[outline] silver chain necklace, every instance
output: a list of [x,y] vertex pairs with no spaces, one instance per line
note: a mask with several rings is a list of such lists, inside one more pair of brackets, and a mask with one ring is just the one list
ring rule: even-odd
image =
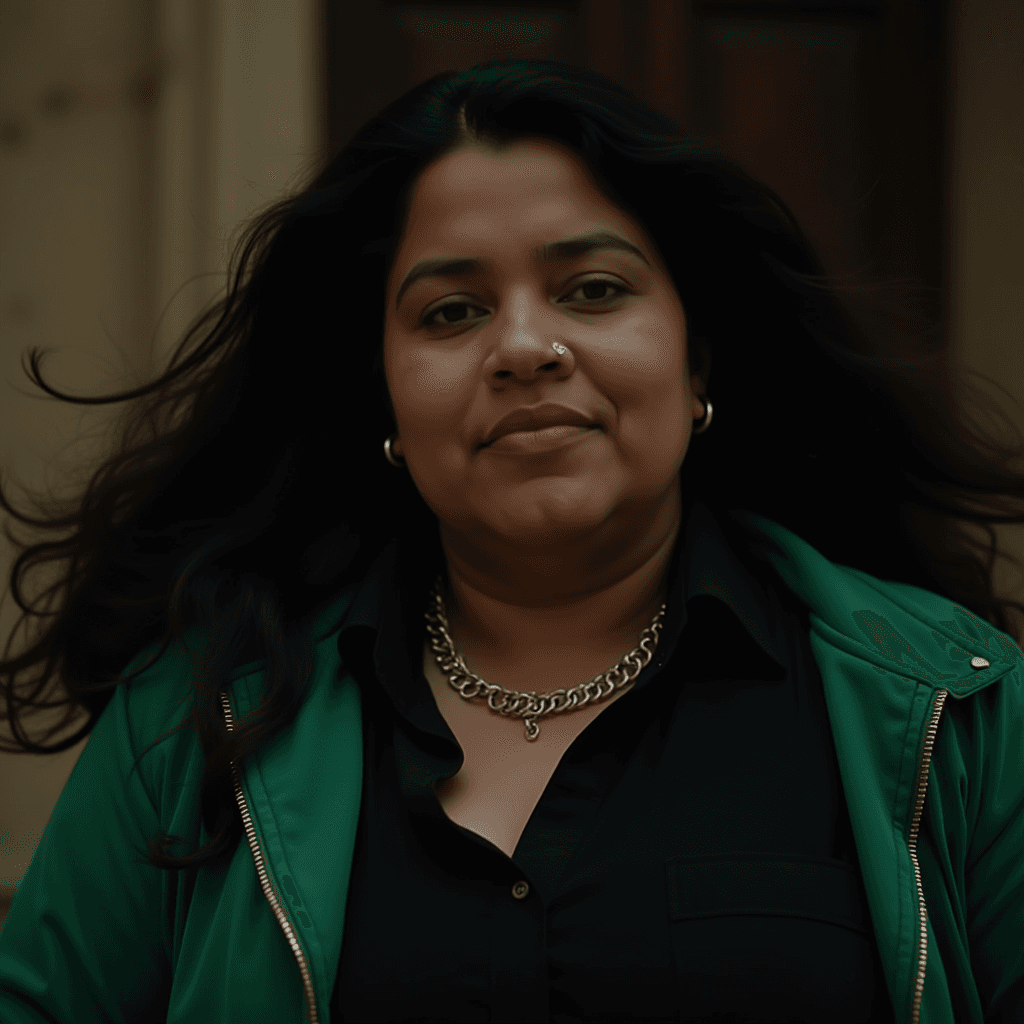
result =
[[508,690],[498,685],[488,683],[470,671],[456,650],[450,635],[442,595],[442,580],[439,574],[432,590],[425,615],[430,642],[437,665],[452,687],[467,701],[486,693],[487,705],[492,711],[505,715],[521,716],[525,721],[526,740],[535,741],[541,731],[535,719],[554,713],[561,713],[601,702],[616,691],[629,689],[655,653],[666,607],[664,602],[651,623],[643,632],[638,646],[627,654],[610,670],[570,689],[559,689],[543,695],[530,691],[521,692]]

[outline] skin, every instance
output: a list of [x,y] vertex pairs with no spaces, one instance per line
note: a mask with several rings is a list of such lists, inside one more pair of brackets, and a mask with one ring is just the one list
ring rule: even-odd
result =
[[[601,194],[582,162],[557,143],[531,138],[500,152],[475,143],[451,152],[424,170],[414,187],[409,214],[389,277],[384,334],[385,371],[399,432],[392,450],[403,457],[421,495],[437,516],[450,582],[445,601],[453,641],[471,669],[492,683],[542,692],[579,683],[610,668],[635,645],[666,596],[668,566],[681,519],[680,469],[689,445],[694,419],[703,418],[707,376],[688,375],[686,316],[669,273],[643,227]],[[544,454],[504,454],[476,447],[499,419],[514,409],[545,402],[569,405],[602,425],[585,438]],[[614,231],[638,247],[648,262],[615,250],[599,250],[566,261],[542,263],[533,253],[537,245],[597,230]],[[424,277],[409,287],[396,310],[397,291],[411,268],[423,258],[456,256],[490,260],[490,268],[466,276]],[[480,711],[480,716],[522,730],[522,724]],[[596,279],[623,288],[581,287]],[[438,315],[441,300],[457,304]],[[553,342],[569,349],[557,355]]]

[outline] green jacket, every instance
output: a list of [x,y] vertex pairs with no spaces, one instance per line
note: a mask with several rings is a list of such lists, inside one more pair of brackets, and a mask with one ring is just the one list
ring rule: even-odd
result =
[[[151,749],[132,773],[136,756],[149,742],[183,721],[199,647],[179,641],[132,685],[118,687],[72,770],[0,934],[0,1019],[6,1024],[100,1024],[107,1021],[165,1021],[171,1024],[325,1023],[339,961],[362,784],[361,706],[356,682],[338,674],[337,629],[353,593],[351,587],[320,617],[315,678],[295,722],[243,767],[235,785],[246,833],[229,865],[215,872],[165,872],[141,864],[143,849],[162,830],[205,843],[199,797],[204,758],[194,728],[183,728]],[[766,559],[810,609],[811,646],[821,674],[842,779],[887,984],[899,1024],[955,1024],[948,979],[964,979],[971,1024],[1010,1020],[1008,1007],[1024,985],[1024,659],[1014,640],[943,596],[831,563],[789,530],[750,512],[731,514],[752,532],[752,555]],[[259,661],[237,668],[222,698],[229,725],[245,717],[257,702],[264,682]],[[936,835],[923,876],[918,837],[925,800]],[[146,664],[151,648],[128,667]]]

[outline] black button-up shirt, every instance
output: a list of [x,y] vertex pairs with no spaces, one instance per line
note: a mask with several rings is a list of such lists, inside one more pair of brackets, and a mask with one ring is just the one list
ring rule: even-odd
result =
[[364,776],[341,956],[331,1004],[333,1021],[752,1021],[853,1022],[894,1020],[861,877],[818,670],[809,645],[808,611],[763,562],[744,556],[741,536],[699,501],[687,504],[670,565],[666,612],[657,651],[632,688],[574,739],[551,777],[511,857],[477,834],[449,820],[433,787],[460,770],[464,758],[422,671],[427,589],[410,586],[396,544],[385,549],[361,584],[338,637],[343,669],[358,681],[363,708]]

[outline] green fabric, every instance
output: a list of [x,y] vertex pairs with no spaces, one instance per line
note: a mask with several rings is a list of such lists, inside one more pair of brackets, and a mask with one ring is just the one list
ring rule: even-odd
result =
[[[785,584],[810,607],[811,646],[819,668],[872,917],[897,1021],[911,1023],[919,938],[918,898],[908,839],[925,736],[938,691],[948,689],[929,771],[926,805],[938,840],[934,850],[920,848],[928,914],[927,964],[920,1024],[954,1024],[949,978],[965,980],[971,1024],[999,1019],[1011,988],[1024,984],[1024,698],[1021,653],[1013,639],[938,594],[831,563],[789,530],[751,513],[731,513],[755,538],[754,556],[770,561]],[[118,687],[75,765],[0,933],[0,1020],[10,1024],[165,1020],[173,1024],[309,1020],[298,964],[265,895],[245,836],[227,868],[194,874],[158,871],[141,863],[144,848],[162,830],[205,843],[199,799],[203,754],[195,731],[181,728],[153,747],[132,772],[135,755],[186,717],[189,685],[201,647],[192,633],[129,686]],[[260,851],[311,967],[319,1021],[326,1022],[340,951],[362,784],[361,710],[357,686],[349,675],[338,680],[337,626],[353,595],[351,588],[320,617],[313,683],[293,725],[246,763],[241,783]],[[236,725],[258,702],[264,681],[258,662],[236,669],[228,691]],[[138,655],[130,669],[146,664],[155,648]],[[980,654],[991,666],[975,670],[969,660]]]

